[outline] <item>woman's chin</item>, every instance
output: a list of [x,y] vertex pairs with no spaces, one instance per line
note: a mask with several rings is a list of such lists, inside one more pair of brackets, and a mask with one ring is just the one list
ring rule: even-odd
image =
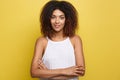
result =
[[57,29],[53,30],[57,33],[61,32],[63,30]]

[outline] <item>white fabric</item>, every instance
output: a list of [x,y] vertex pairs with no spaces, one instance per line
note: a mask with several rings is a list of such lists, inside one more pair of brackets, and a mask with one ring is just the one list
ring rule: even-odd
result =
[[[75,66],[75,60],[74,49],[68,36],[65,40],[56,42],[51,40],[48,38],[47,37],[48,41],[47,46],[44,54],[42,59],[44,64],[45,64],[48,69],[53,69],[66,68],[71,66]],[[68,79],[69,80],[78,80],[78,77],[74,77],[76,78]],[[51,80],[49,79],[40,79],[43,80]]]

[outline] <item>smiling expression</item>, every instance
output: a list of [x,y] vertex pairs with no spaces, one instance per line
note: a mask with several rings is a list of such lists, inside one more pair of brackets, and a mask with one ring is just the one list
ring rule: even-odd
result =
[[63,30],[65,23],[65,15],[61,10],[57,9],[55,10],[54,10],[50,19],[51,23],[51,25],[53,29],[55,32],[59,32],[63,31]]

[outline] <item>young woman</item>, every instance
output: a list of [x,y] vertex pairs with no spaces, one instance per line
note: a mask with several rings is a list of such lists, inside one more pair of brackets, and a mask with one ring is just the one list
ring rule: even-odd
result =
[[31,73],[32,77],[42,78],[40,79],[43,80],[78,80],[78,76],[83,76],[85,72],[85,66],[83,53],[82,44],[81,38],[77,35],[76,36],[75,31],[77,27],[77,12],[76,10],[71,3],[65,1],[61,1],[51,0],[44,6],[40,16],[41,27],[41,31],[43,35],[43,36],[38,38],[36,42],[34,55],[31,67]]

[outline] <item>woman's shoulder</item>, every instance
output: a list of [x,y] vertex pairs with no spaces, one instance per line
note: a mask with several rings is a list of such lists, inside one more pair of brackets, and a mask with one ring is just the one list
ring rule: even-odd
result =
[[42,36],[41,36],[36,39],[36,43],[39,44],[43,45],[47,43],[47,41],[46,37]]
[[80,36],[76,34],[77,35],[75,35],[69,38],[75,42],[77,41],[81,41],[81,37]]
[[79,35],[75,35],[71,37],[70,36],[70,40],[74,47],[75,46],[79,44],[82,44],[82,41]]

